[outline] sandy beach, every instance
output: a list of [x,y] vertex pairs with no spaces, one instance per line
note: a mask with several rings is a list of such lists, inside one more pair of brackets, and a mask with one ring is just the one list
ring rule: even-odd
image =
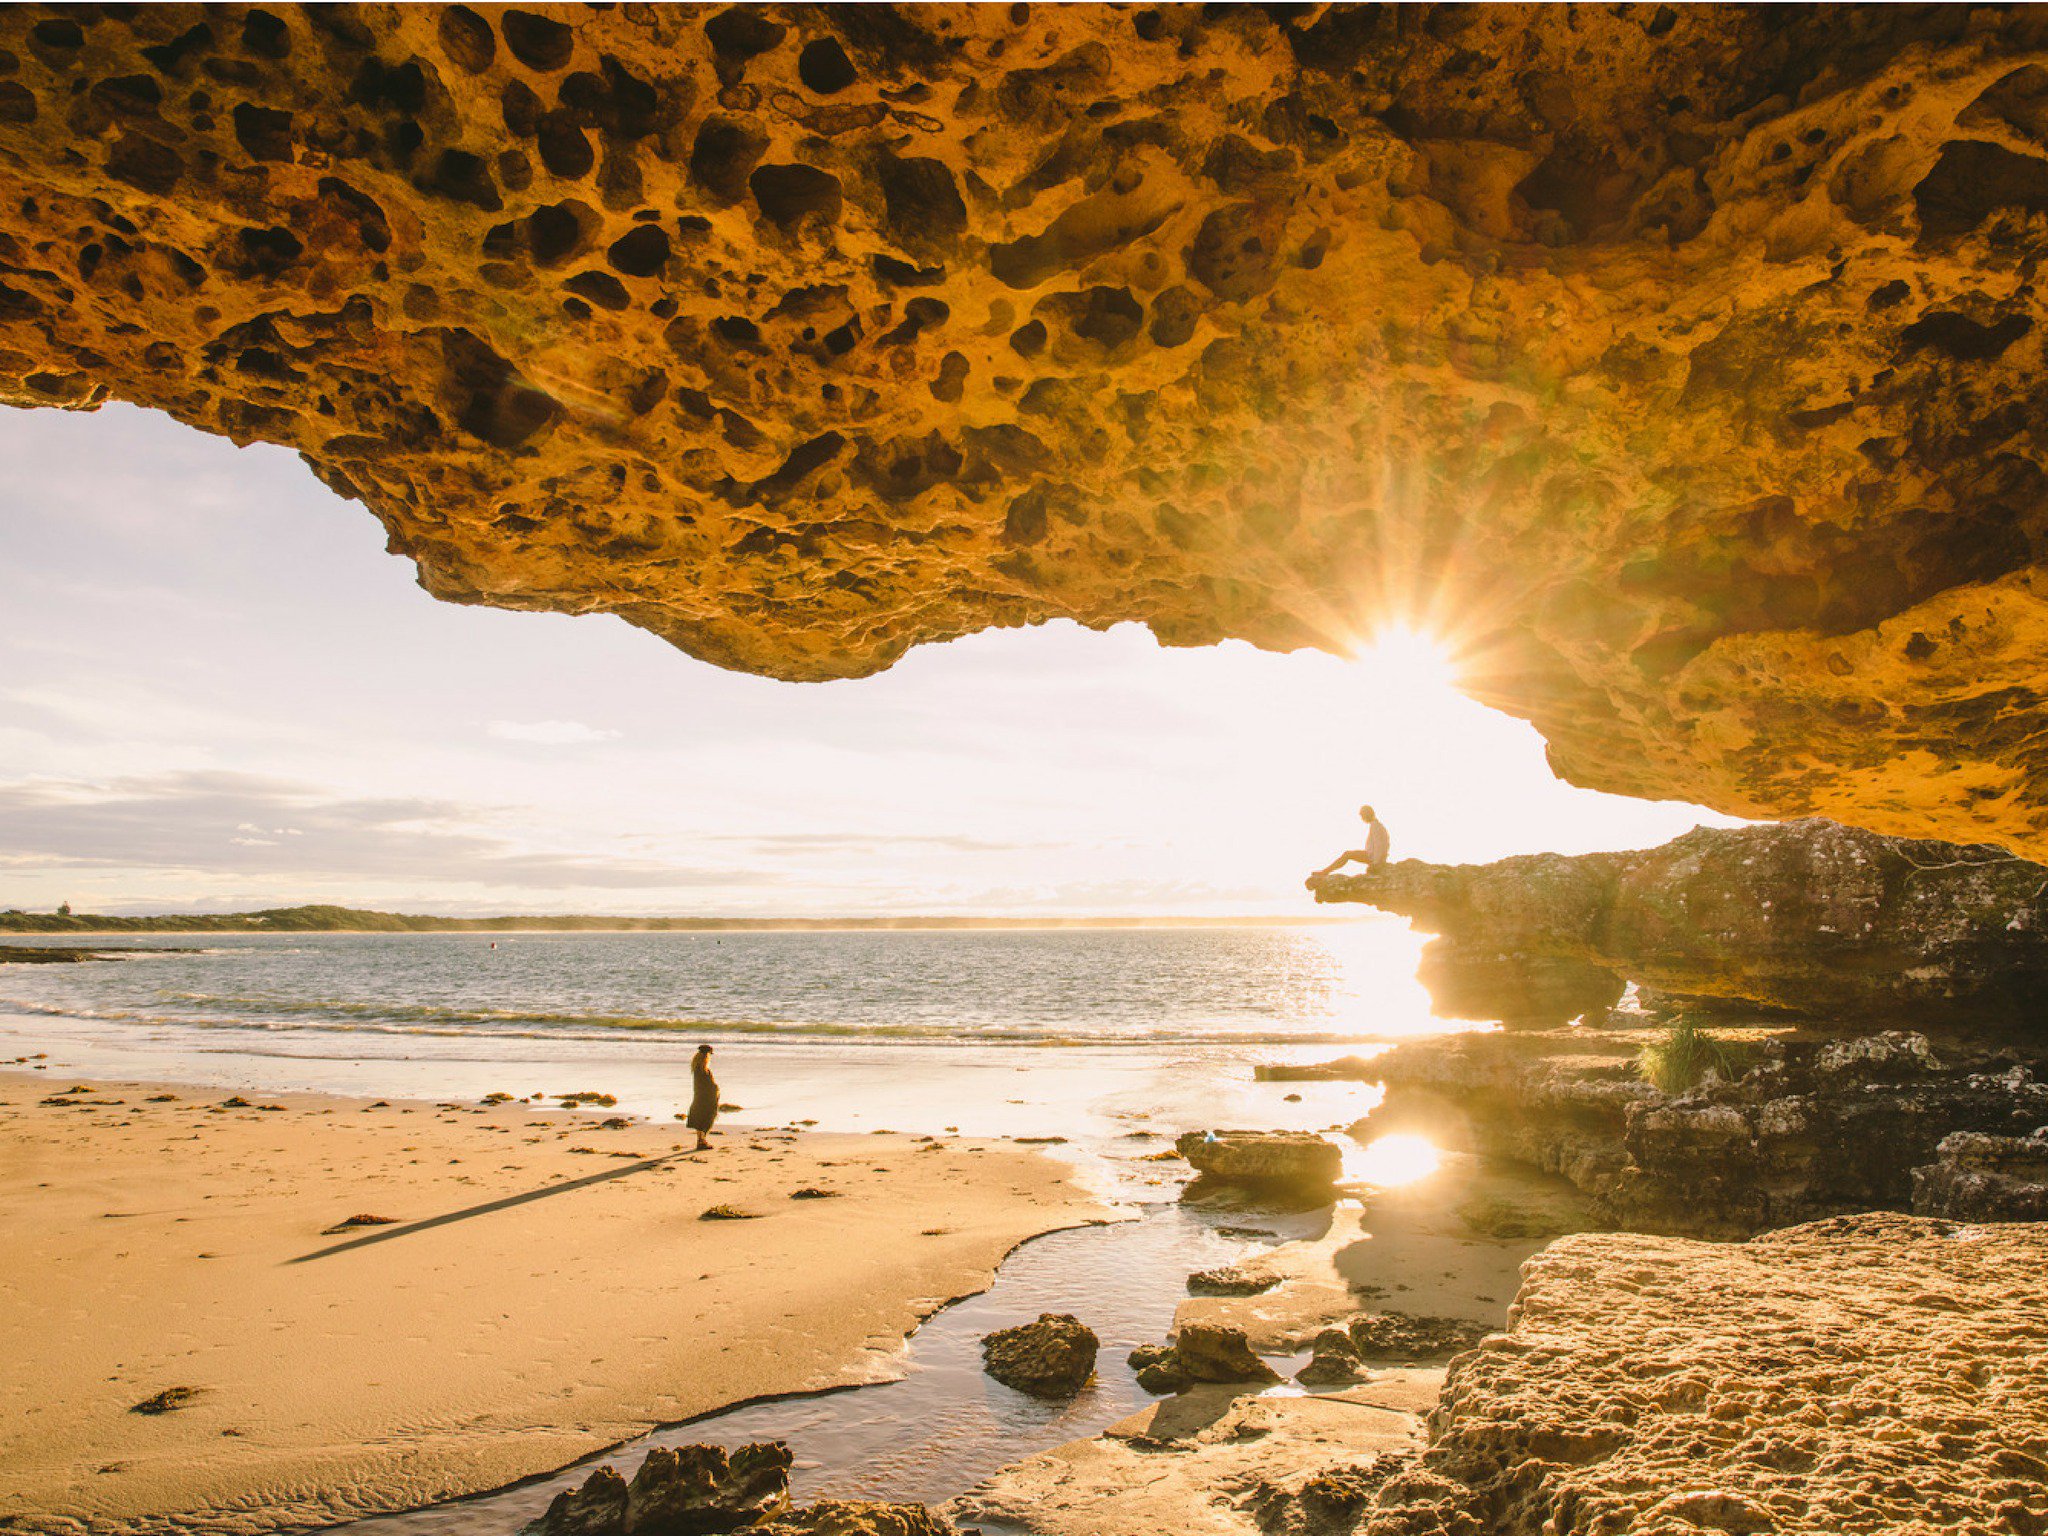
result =
[[[1006,1145],[892,1136],[729,1130],[706,1155],[682,1155],[681,1127],[524,1107],[265,1095],[13,1071],[0,1075],[0,1358],[0,1520],[21,1531],[255,1531],[344,1519],[473,1492],[553,1468],[651,1428],[752,1397],[890,1376],[903,1335],[944,1301],[982,1287],[1006,1251],[1028,1236],[1102,1215],[1055,1160]],[[135,1409],[164,1393],[183,1400],[163,1413]],[[703,1219],[716,1206],[748,1219]]]

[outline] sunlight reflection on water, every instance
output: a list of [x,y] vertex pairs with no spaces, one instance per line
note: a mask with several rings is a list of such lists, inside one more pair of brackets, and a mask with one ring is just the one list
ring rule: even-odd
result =
[[1386,1187],[1396,1187],[1416,1182],[1436,1172],[1441,1165],[1442,1155],[1438,1147],[1425,1137],[1411,1133],[1394,1133],[1381,1136],[1366,1144],[1344,1143],[1345,1156],[1344,1171],[1347,1181]]

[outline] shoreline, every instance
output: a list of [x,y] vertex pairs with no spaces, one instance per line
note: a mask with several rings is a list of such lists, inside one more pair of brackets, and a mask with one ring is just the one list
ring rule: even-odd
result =
[[[1004,1259],[1031,1238],[1108,1215],[1063,1164],[1002,1142],[734,1128],[705,1155],[678,1154],[660,1123],[503,1105],[278,1094],[252,1104],[218,1089],[148,1081],[64,1078],[0,1070],[0,1239],[20,1256],[0,1285],[0,1347],[18,1367],[0,1391],[0,1512],[17,1531],[254,1532],[361,1518],[491,1492],[740,1403],[885,1381],[901,1367],[904,1338],[938,1309],[985,1288]],[[158,1415],[133,1410],[156,1392],[196,1387],[186,1404]],[[716,1206],[738,1207],[750,1219],[700,1220]],[[355,1214],[390,1220],[341,1232]],[[814,1187],[836,1198],[791,1198]]]
[[450,937],[563,934],[572,935],[771,933],[1071,932],[1351,926],[1374,921],[1370,916],[1308,912],[1304,914],[1117,918],[1097,917],[1026,919],[989,918],[823,919],[673,919],[621,920],[622,927],[574,922],[550,923],[545,919],[418,918],[430,926],[228,926],[206,916],[186,927],[178,917],[137,917],[120,927],[40,926],[0,926],[0,941],[16,938],[112,938],[154,934],[187,935],[199,937],[340,935]]

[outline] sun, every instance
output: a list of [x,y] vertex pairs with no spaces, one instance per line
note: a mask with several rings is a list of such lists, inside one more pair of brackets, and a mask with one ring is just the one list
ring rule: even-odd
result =
[[1459,681],[1460,667],[1454,647],[1445,639],[1424,629],[1398,624],[1378,629],[1353,652],[1353,664],[1371,688],[1390,695],[1412,697],[1451,694]]

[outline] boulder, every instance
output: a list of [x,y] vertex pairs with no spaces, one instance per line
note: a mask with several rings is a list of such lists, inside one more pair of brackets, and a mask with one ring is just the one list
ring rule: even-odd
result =
[[624,1528],[626,1536],[690,1536],[735,1530],[750,1525],[787,1502],[792,1454],[785,1444],[774,1442],[745,1445],[729,1453],[719,1447],[699,1444],[650,1450],[629,1486]]
[[578,1488],[558,1493],[541,1516],[523,1529],[522,1536],[623,1536],[628,1490],[625,1480],[610,1466],[599,1466]]
[[1322,1137],[1309,1133],[1227,1130],[1186,1132],[1176,1139],[1175,1149],[1208,1183],[1301,1195],[1327,1194],[1342,1174],[1342,1150]]
[[1403,915],[1433,935],[1420,972],[1441,1016],[1539,1025],[1602,1017],[1629,980],[1659,996],[1714,999],[1801,1017],[1873,1026],[1902,1021],[1930,1034],[2037,1021],[2048,1004],[2048,869],[1991,850],[1909,841],[1811,819],[1780,824],[1694,831],[1656,849],[1575,856],[1539,854],[1466,867],[1405,861],[1371,873],[1324,878],[1314,886],[1319,902],[1358,902]]
[[1312,1358],[1297,1374],[1295,1379],[1303,1385],[1348,1385],[1367,1379],[1368,1375],[1348,1332],[1341,1328],[1322,1329],[1312,1345]]
[[700,1444],[650,1449],[629,1485],[610,1465],[597,1468],[579,1488],[557,1495],[542,1516],[525,1528],[524,1536],[712,1536],[755,1526],[786,1504],[792,1454],[780,1441],[745,1445],[729,1453],[722,1447]]
[[1176,1369],[1189,1381],[1212,1383],[1260,1383],[1278,1381],[1278,1374],[1251,1349],[1245,1330],[1232,1326],[1190,1322],[1176,1329],[1173,1345]]
[[1093,1374],[1100,1342],[1094,1332],[1071,1315],[1046,1313],[1036,1321],[997,1331],[982,1339],[984,1370],[998,1381],[1031,1395],[1049,1398],[1073,1397]]
[[1135,1348],[1128,1357],[1141,1387],[1158,1394],[1178,1393],[1195,1384],[1265,1384],[1281,1379],[1252,1349],[1244,1329],[1232,1326],[1192,1322],[1180,1325],[1171,1344]]

